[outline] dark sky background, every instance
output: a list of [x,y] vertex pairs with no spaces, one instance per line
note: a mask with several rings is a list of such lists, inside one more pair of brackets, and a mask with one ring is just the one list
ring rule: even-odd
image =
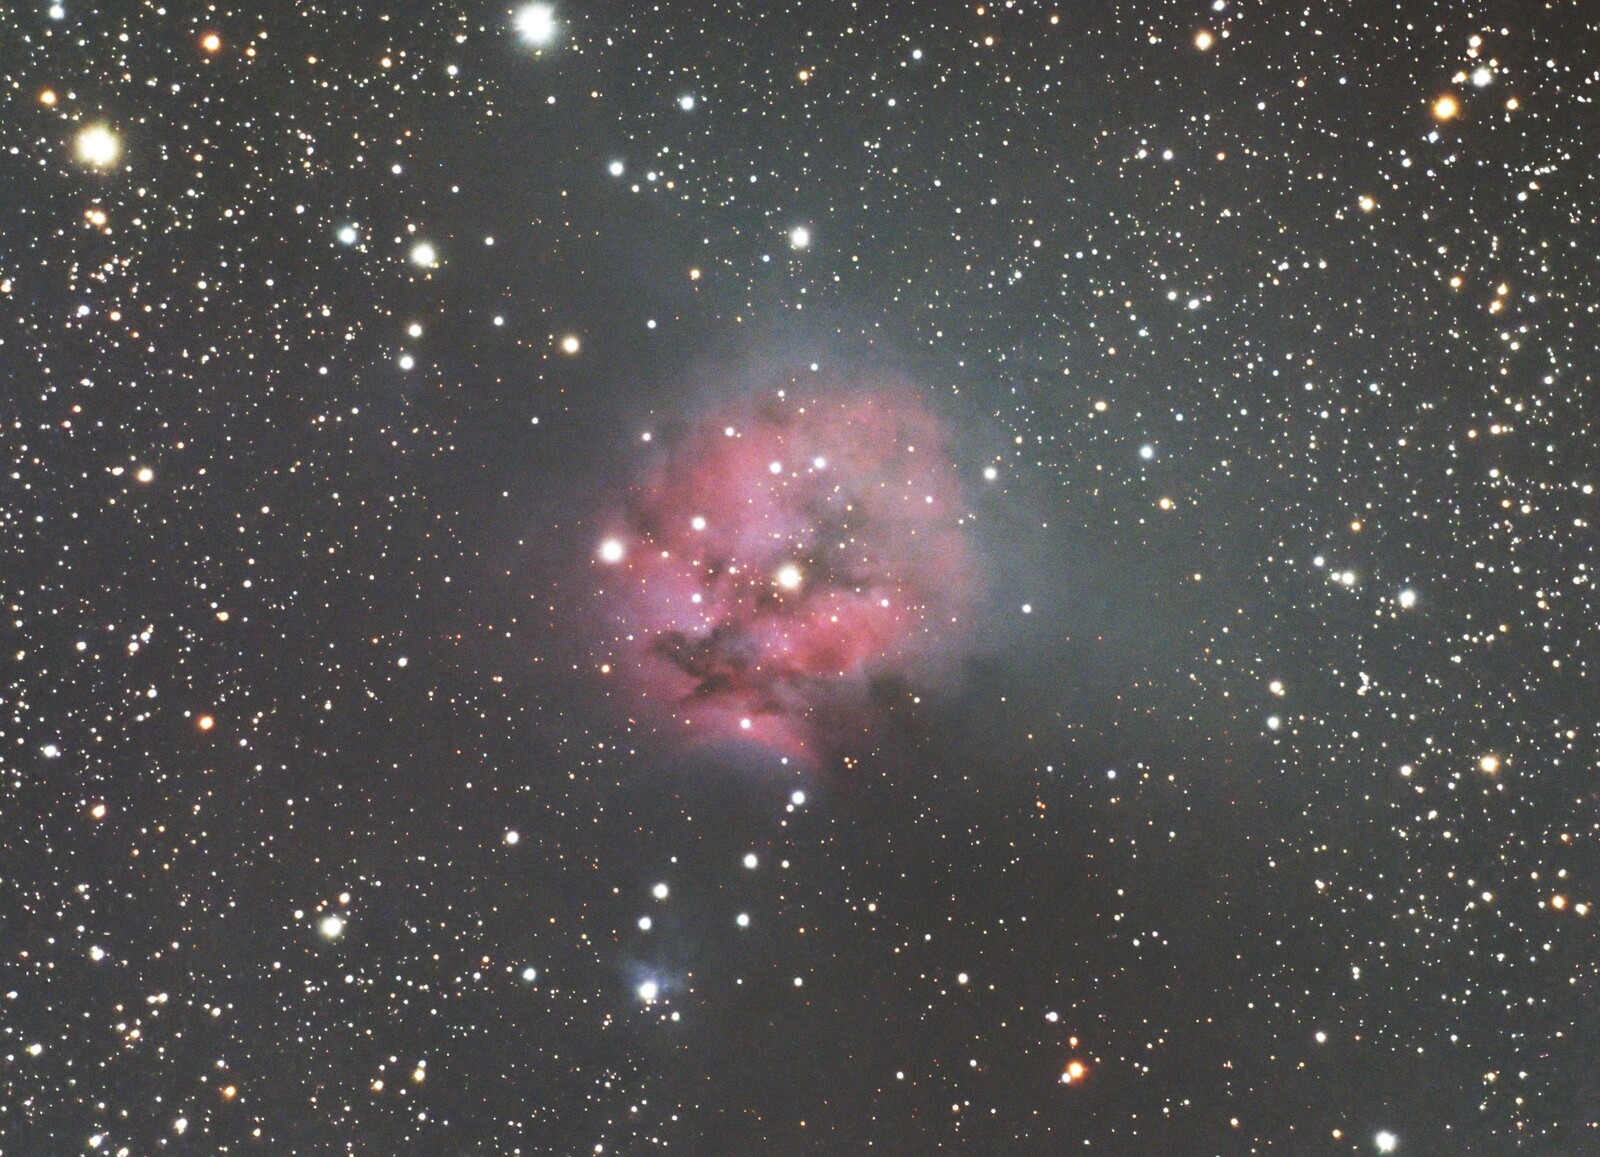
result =
[[[1600,1151],[1600,809],[1596,669],[1597,27],[1589,4],[919,3],[197,4],[69,1],[0,10],[0,347],[4,633],[0,759],[0,1150],[8,1154],[1535,1154]],[[684,531],[654,528],[650,491],[693,475],[728,501],[709,520],[770,545],[707,562]],[[838,669],[780,661],[770,647],[817,643],[823,612],[885,590],[897,623]],[[728,422],[737,446],[838,439],[837,492],[789,462],[766,478],[696,438]],[[925,424],[924,457],[833,416],[863,399]],[[670,583],[704,583],[727,600],[696,628]]]

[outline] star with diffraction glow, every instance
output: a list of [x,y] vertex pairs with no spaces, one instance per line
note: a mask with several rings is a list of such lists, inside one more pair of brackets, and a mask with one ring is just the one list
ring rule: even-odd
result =
[[559,29],[553,4],[534,2],[526,5],[518,11],[515,20],[515,28],[525,43],[537,47],[543,47],[553,42]]
[[121,141],[108,126],[96,124],[86,127],[77,135],[75,148],[77,156],[84,164],[97,169],[109,169],[115,165],[121,153]]

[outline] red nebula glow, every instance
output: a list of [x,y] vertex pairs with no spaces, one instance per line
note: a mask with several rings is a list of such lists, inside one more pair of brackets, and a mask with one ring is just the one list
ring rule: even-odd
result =
[[870,726],[873,713],[950,673],[964,645],[975,592],[975,567],[964,527],[966,512],[942,425],[912,391],[858,389],[801,402],[777,399],[720,410],[694,426],[640,486],[596,553],[595,567],[617,572],[605,596],[612,599],[617,631],[614,667],[635,692],[703,739],[746,737],[788,754],[824,755]]

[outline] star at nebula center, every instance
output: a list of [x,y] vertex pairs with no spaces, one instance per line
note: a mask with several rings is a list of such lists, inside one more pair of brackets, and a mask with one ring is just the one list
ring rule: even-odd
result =
[[748,737],[786,753],[820,755],[843,746],[900,696],[947,679],[963,650],[976,593],[976,572],[957,472],[940,419],[910,390],[856,388],[800,402],[781,396],[732,406],[696,423],[638,487],[596,548],[595,565],[617,572],[607,594],[613,601],[617,671],[635,693],[700,739]]

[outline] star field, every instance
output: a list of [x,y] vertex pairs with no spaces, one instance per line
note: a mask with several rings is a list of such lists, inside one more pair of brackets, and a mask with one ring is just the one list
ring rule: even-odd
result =
[[964,4],[85,4],[0,10],[0,363],[5,377],[0,727],[0,1151],[23,1153],[885,1154],[1576,1154],[1600,1148],[1597,496],[1597,18],[1585,4]]

